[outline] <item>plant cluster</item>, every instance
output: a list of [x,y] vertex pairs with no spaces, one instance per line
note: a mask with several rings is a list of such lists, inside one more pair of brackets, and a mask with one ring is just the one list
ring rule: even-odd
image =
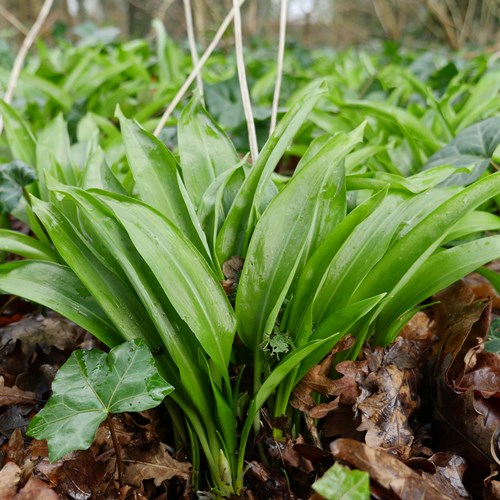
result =
[[[340,55],[335,73],[324,79],[314,79],[290,94],[286,112],[251,165],[196,95],[184,108],[177,122],[177,148],[174,152],[149,132],[147,118],[159,108],[152,105],[136,120],[127,118],[131,107],[116,111],[120,132],[110,118],[108,106],[122,100],[123,83],[116,87],[116,100],[99,92],[94,96],[107,102],[101,115],[96,110],[80,119],[72,136],[70,117],[59,114],[46,126],[35,125],[33,130],[13,108],[0,101],[11,156],[2,169],[7,198],[2,200],[4,214],[13,211],[28,222],[35,238],[4,229],[0,231],[0,248],[28,258],[0,265],[0,289],[50,307],[89,331],[111,348],[138,338],[150,348],[161,376],[175,388],[166,401],[179,438],[190,443],[194,471],[205,461],[210,475],[209,482],[221,496],[241,491],[245,470],[245,453],[250,436],[259,426],[259,412],[264,406],[273,416],[292,415],[289,398],[298,381],[350,333],[357,339],[343,357],[355,358],[365,341],[387,346],[426,299],[471,271],[500,256],[500,223],[496,204],[500,194],[500,173],[491,173],[499,158],[500,130],[498,69],[467,65],[456,73],[449,63],[421,80],[412,68],[387,65],[377,71],[370,56]],[[95,81],[76,77],[95,64],[87,51],[82,59],[71,58],[75,71],[60,81],[61,89],[72,89],[69,78],[88,86]],[[300,156],[292,176],[278,175],[275,170],[286,154]],[[142,64],[134,60],[147,48],[133,43],[119,73]],[[257,95],[272,78],[266,72],[252,88]],[[34,424],[31,434],[50,439],[50,435]],[[207,108],[216,109],[213,99],[207,94]],[[252,381],[244,392],[241,388],[244,378]],[[118,57],[124,48],[112,50]]]

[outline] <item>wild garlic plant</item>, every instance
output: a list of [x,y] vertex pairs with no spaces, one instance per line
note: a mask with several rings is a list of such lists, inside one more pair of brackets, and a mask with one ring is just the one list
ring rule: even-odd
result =
[[[110,347],[139,337],[151,348],[162,376],[176,389],[167,397],[178,434],[191,442],[193,467],[198,471],[201,459],[207,464],[212,485],[221,496],[240,491],[243,485],[245,451],[261,407],[266,406],[276,417],[288,413],[290,393],[299,380],[349,332],[358,338],[349,355],[354,356],[367,338],[384,345],[391,341],[422,300],[490,260],[500,257],[500,236],[486,236],[450,246],[479,228],[498,229],[498,217],[475,210],[500,192],[500,173],[488,175],[465,187],[442,185],[458,170],[450,165],[440,165],[414,176],[347,174],[346,167],[364,144],[365,124],[349,132],[322,136],[313,141],[290,179],[275,185],[274,169],[312,109],[328,90],[318,84],[289,109],[251,167],[237,153],[227,136],[195,97],[179,118],[179,161],[162,142],[118,111],[127,160],[134,183],[132,197],[111,178],[105,162],[96,162],[92,185],[71,183],[49,171],[30,203],[55,259],[37,258],[3,264],[0,268],[0,289],[50,307],[88,330]],[[223,264],[235,255],[245,260],[232,303],[221,285]],[[253,379],[247,403],[240,393],[241,376]],[[282,348],[278,359],[267,346],[278,339]],[[235,380],[236,366],[244,356],[246,367]],[[233,345],[237,335],[243,346]],[[461,176],[471,171],[461,168]]]

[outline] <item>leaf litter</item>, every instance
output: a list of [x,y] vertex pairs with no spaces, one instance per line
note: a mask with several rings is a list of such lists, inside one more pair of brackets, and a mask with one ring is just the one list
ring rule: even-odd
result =
[[[292,405],[306,416],[305,434],[294,436],[287,418],[273,420],[262,414],[265,425],[256,440],[257,447],[249,450],[244,498],[323,498],[311,488],[312,483],[323,476],[334,462],[349,470],[365,471],[370,477],[370,494],[376,498],[497,498],[500,491],[499,468],[499,354],[485,350],[492,321],[496,321],[500,299],[484,277],[473,274],[434,297],[432,306],[414,316],[394,343],[384,349],[367,346],[357,360],[336,362],[336,356],[354,341],[349,337],[308,373],[293,391]],[[114,415],[113,420],[125,467],[124,485],[118,483],[113,444],[105,421],[100,426],[89,450],[69,453],[53,464],[49,463],[46,443],[24,436],[27,424],[47,399],[54,374],[75,348],[96,346],[92,338],[69,322],[51,314],[48,318],[23,313],[1,330],[0,442],[1,446],[0,498],[157,498],[163,495],[173,498],[188,498],[192,494],[190,481],[191,467],[185,450],[176,450],[164,408]],[[40,384],[40,373],[45,373],[44,382]]]

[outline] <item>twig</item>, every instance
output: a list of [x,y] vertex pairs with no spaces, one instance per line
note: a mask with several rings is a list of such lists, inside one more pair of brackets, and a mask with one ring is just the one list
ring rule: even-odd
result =
[[[187,31],[189,44],[193,65],[197,64],[199,59],[197,50],[196,45],[194,31],[192,14],[192,10],[190,0],[183,0],[185,13]],[[203,99],[204,91],[202,78],[200,70],[196,77],[198,90],[201,98]]]
[[[3,100],[8,104],[11,102],[16,86],[24,61],[28,52],[44,23],[49,13],[53,3],[53,0],[45,0],[45,1],[41,8],[37,18],[26,36],[16,57]],[[3,130],[3,118],[0,116],[0,135]]]
[[243,50],[242,30],[240,6],[238,0],[233,0],[234,19],[235,43],[237,65],[239,82],[244,112],[247,124],[249,143],[252,162],[255,162],[258,155],[258,149],[256,133],[250,97],[248,87],[248,82],[246,76],[245,64]]
[[28,28],[16,17],[4,7],[0,4],[0,15],[2,16],[15,27],[15,28],[26,36],[28,33]]
[[287,12],[288,0],[281,0],[280,25],[277,65],[277,73],[275,86],[271,113],[270,134],[272,134],[276,126],[279,102],[282,79],[284,58],[286,36]]
[[123,486],[124,466],[121,455],[121,448],[117,437],[115,431],[111,416],[109,413],[107,416],[107,422],[110,432],[115,453],[116,462],[117,464],[118,480],[120,487]]
[[[216,47],[232,20],[234,15],[234,9],[231,10],[223,21],[211,42],[179,90],[170,104],[165,111],[153,134],[157,137],[177,105],[180,101],[199,72]],[[240,7],[246,0],[239,0]]]

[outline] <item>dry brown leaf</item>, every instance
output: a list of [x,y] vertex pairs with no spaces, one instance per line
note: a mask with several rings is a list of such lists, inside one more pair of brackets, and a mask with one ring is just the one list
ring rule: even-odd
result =
[[168,452],[167,447],[164,443],[160,443],[156,448],[150,451],[134,450],[127,450],[127,454],[123,461],[125,465],[124,482],[129,485],[140,486],[143,480],[154,479],[155,486],[160,486],[163,482],[175,477],[179,477],[187,481],[190,477],[191,464],[175,460]]
[[418,473],[407,466],[387,451],[380,449],[374,449],[357,441],[349,439],[338,439],[329,446],[335,458],[347,463],[353,467],[368,472],[372,480],[377,482],[385,489],[395,494],[402,500],[417,500],[456,499],[461,497],[457,496],[450,485],[447,489],[443,488],[441,482],[437,482],[432,475],[422,478]]
[[60,496],[44,482],[33,475],[28,481],[24,487],[17,493],[13,500],[59,500]]
[[13,499],[17,492],[18,485],[21,479],[22,475],[22,471],[20,467],[16,464],[12,462],[7,462],[0,471],[0,498],[5,500],[9,500]]
[[338,404],[334,402],[324,404],[314,412],[318,405],[312,396],[312,393],[317,393],[323,396],[332,396],[342,394],[346,383],[344,379],[334,380],[330,379],[327,375],[331,372],[331,367],[333,359],[336,353],[346,350],[354,344],[355,340],[354,336],[346,336],[335,346],[327,357],[325,357],[321,363],[311,368],[301,381],[294,389],[290,403],[295,408],[315,418],[322,418],[328,413],[328,409],[333,410]]
[[411,371],[407,370],[402,370],[395,365],[391,364],[381,367],[376,373],[370,373],[360,385],[362,392],[355,405],[362,415],[362,422],[358,429],[368,431],[364,440],[369,446],[393,449],[403,454],[408,452],[407,447],[411,446],[414,438],[413,431],[409,424],[409,419],[417,407],[419,402],[416,393],[416,381]]
[[39,348],[46,353],[50,352],[51,347],[55,347],[62,351],[67,348],[74,346],[77,339],[81,332],[74,324],[62,318],[55,316],[46,318],[39,316],[35,317],[31,316],[26,316],[22,320],[7,326],[1,329],[2,333],[0,340],[0,347],[2,348],[9,344],[15,345],[18,340],[21,342],[22,349],[25,354],[30,354]]
[[434,306],[435,330],[439,338],[435,348],[436,354],[431,361],[430,376],[432,397],[434,401],[434,415],[437,421],[436,434],[441,448],[454,450],[464,456],[478,481],[482,480],[490,464],[494,464],[498,448],[498,435],[497,430],[500,423],[500,399],[492,397],[486,399],[481,396],[481,390],[475,390],[475,386],[467,386],[465,382],[470,373],[471,382],[474,382],[474,369],[479,365],[482,373],[477,388],[484,387],[488,396],[496,389],[487,382],[496,378],[495,374],[486,375],[487,367],[478,363],[478,353],[482,352],[478,345],[478,339],[483,339],[487,334],[490,322],[491,310],[489,304],[482,301],[475,301],[475,292],[460,281],[437,295],[438,304]]
[[227,295],[231,295],[236,292],[241,272],[243,268],[244,260],[241,256],[232,256],[227,260],[223,263],[222,268],[223,273],[226,279],[221,281],[221,285],[222,285]]
[[15,386],[13,387],[6,387],[4,384],[4,377],[0,377],[0,406],[8,406],[18,404],[28,404],[32,403],[37,400],[36,394],[32,392],[24,391]]

